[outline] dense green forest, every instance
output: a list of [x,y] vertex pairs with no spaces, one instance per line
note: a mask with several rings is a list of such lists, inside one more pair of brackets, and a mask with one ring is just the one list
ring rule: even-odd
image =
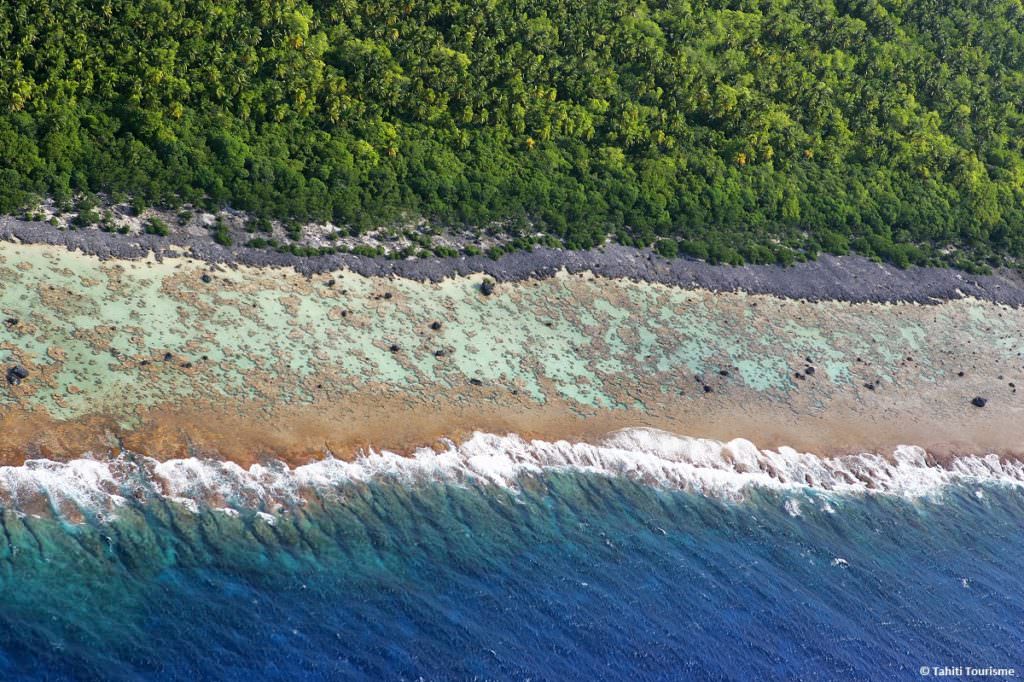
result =
[[655,245],[666,256],[682,251],[717,262],[782,262],[849,250],[903,264],[942,262],[977,268],[1024,257],[1024,5],[1015,0],[311,0],[34,0],[0,4],[0,211],[10,213],[47,194],[63,201],[86,192],[123,193],[157,205],[230,205],[265,217],[334,221],[353,231],[415,215],[450,224],[493,225],[514,235],[540,229],[573,249],[598,244],[610,235],[627,244]]

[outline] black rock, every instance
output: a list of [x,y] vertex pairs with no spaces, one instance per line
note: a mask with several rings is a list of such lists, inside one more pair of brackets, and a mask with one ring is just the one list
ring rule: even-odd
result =
[[442,326],[442,325],[439,321],[435,321],[431,323],[430,328],[435,331],[440,330]]
[[962,370],[958,372],[958,376],[961,377],[962,377],[966,374]]
[[437,350],[433,353],[435,357],[444,357],[447,353],[443,350]]
[[468,380],[470,384],[476,386],[481,386],[483,382],[479,379],[475,378],[472,378]]
[[6,374],[6,379],[9,384],[13,385],[17,385],[21,383],[21,381],[29,376],[29,372],[23,367],[19,365],[8,367]]
[[864,387],[869,390],[874,391],[875,389],[875,384],[870,382],[864,384]]
[[7,318],[5,321],[6,326],[11,327],[18,325],[20,319],[11,317],[12,318]]
[[391,344],[389,348],[390,352],[395,353],[399,351],[400,347],[396,344]]
[[804,371],[804,374],[808,376],[813,376],[815,373],[815,368],[811,366],[807,366]]
[[383,296],[384,299],[389,300],[393,297],[393,294],[390,292],[386,292]]
[[201,276],[201,278],[202,282],[206,283],[210,283],[212,282],[212,278],[209,274],[205,273]]
[[481,293],[485,296],[490,296],[493,292],[495,286],[493,281],[489,279],[484,279],[480,286]]
[[333,287],[336,283],[336,280],[332,278],[333,279],[330,279],[325,282],[325,286],[329,287]]
[[719,371],[719,375],[724,377],[728,377],[730,373],[729,374],[729,370],[723,369]]
[[164,361],[170,361],[174,358],[173,357],[172,353],[168,352],[166,352],[163,357]]
[[798,371],[794,373],[794,377],[797,379],[802,380],[806,377],[800,372]]
[[976,407],[981,408],[985,407],[987,403],[987,399],[980,397],[976,397],[971,400],[971,404]]
[[712,393],[714,389],[710,386],[705,384],[704,386],[703,384],[703,389],[704,393]]

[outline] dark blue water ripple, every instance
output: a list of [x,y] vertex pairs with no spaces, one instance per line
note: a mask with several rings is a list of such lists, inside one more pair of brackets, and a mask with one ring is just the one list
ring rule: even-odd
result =
[[892,497],[801,496],[798,517],[784,507],[790,493],[756,492],[743,503],[728,503],[599,476],[551,474],[526,482],[519,494],[488,487],[352,485],[345,502],[315,506],[271,528],[251,518],[230,519],[217,511],[193,516],[170,505],[142,508],[105,527],[67,526],[43,519],[16,521],[6,513],[8,550],[0,560],[0,674],[4,679],[183,679],[254,680],[345,679],[755,680],[917,679],[921,665],[991,665],[1024,668],[1024,530],[1024,493],[1017,489],[953,487],[940,500],[914,501]]

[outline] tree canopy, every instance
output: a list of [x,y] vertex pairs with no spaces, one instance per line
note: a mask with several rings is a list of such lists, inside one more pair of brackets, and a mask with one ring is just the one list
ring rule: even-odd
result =
[[124,193],[154,204],[228,204],[264,217],[333,221],[358,229],[412,215],[454,224],[534,225],[571,247],[596,246],[607,237],[724,262],[787,262],[825,252],[854,251],[902,264],[943,262],[976,267],[1024,257],[1024,7],[1019,0],[281,0],[35,0],[0,5],[0,212],[14,212],[40,195],[64,199],[83,192]]

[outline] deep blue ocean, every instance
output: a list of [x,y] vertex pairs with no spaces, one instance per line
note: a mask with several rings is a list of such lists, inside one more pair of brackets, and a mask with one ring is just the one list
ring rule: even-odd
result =
[[80,525],[4,511],[6,549],[0,548],[0,679],[95,680],[687,680],[919,680],[921,666],[1013,667],[1024,675],[1024,490],[999,485],[946,487],[940,495],[914,500],[896,496],[800,493],[799,513],[786,503],[794,494],[751,489],[742,501],[723,501],[595,474],[550,472],[524,480],[518,491],[485,485],[366,483],[348,485],[343,502],[321,500],[271,527],[243,514],[236,519],[219,512],[177,513],[167,501],[151,500],[113,521],[94,518]]

